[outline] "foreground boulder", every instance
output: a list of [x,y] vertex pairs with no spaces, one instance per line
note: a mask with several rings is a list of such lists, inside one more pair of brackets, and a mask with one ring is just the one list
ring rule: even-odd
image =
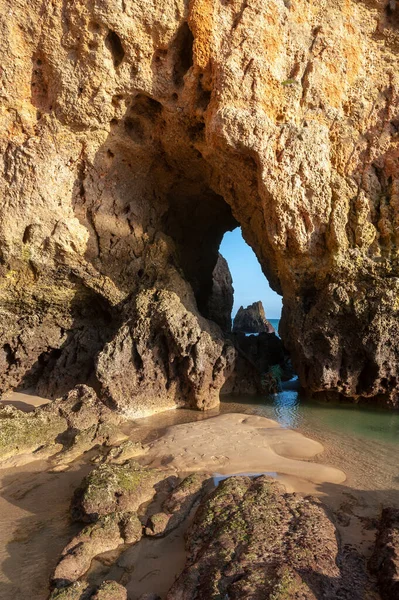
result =
[[75,494],[71,509],[73,520],[89,522],[71,541],[64,549],[52,577],[53,592],[51,598],[81,599],[77,592],[82,593],[82,598],[92,598],[98,600],[118,600],[127,591],[122,587],[115,589],[116,596],[112,595],[112,582],[107,583],[106,589],[102,586],[96,591],[83,580],[94,558],[106,552],[113,551],[114,561],[127,548],[140,542],[143,534],[153,537],[165,536],[178,527],[189,515],[200,499],[205,495],[210,478],[204,474],[194,474],[181,480],[156,470],[142,467],[132,461],[128,461],[122,465],[116,464],[103,464],[96,468],[85,478]]
[[123,464],[103,464],[94,469],[83,481],[75,493],[72,504],[72,514],[75,520],[94,522],[100,517],[116,512],[128,512],[136,511],[141,504],[149,500],[154,496],[156,491],[154,485],[163,478],[159,471],[142,467],[134,461],[130,460]]
[[263,333],[274,333],[274,329],[267,319],[265,313],[263,305],[261,301],[258,301],[246,307],[241,306],[236,315],[233,322],[233,332],[236,333],[258,334]]
[[262,476],[255,479],[240,476],[227,479],[201,504],[187,538],[187,559],[186,568],[168,593],[167,600],[182,600],[228,598],[232,600],[288,600],[293,599],[321,600],[341,598],[349,600],[363,600],[366,592],[349,568],[346,574],[340,566],[341,553],[334,526],[321,503],[313,498],[304,498],[291,494],[286,494],[280,485],[266,476]]
[[382,513],[378,528],[378,532],[373,555],[369,564],[371,570],[376,574],[381,595],[383,600],[396,600],[399,596],[399,510],[392,508],[385,508]]

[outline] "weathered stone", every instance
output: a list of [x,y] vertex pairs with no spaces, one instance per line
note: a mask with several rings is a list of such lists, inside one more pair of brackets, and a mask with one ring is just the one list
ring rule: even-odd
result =
[[105,460],[107,462],[117,463],[121,464],[132,458],[139,456],[145,453],[145,449],[141,442],[134,442],[128,438],[122,442],[118,445],[111,448],[107,454]]
[[196,473],[187,477],[171,492],[162,505],[162,511],[151,515],[146,526],[146,534],[155,537],[166,535],[179,526],[187,517],[198,500],[203,497],[206,491],[205,481],[209,481],[210,475]]
[[92,595],[92,588],[85,582],[76,582],[72,584],[72,585],[57,589],[58,588],[54,589],[50,595],[49,600],[89,600]]
[[42,409],[38,409],[30,413],[26,413],[8,405],[7,407],[0,407],[0,460],[4,460],[10,457],[21,454],[30,453],[47,444],[55,444],[57,436],[66,430],[67,423],[62,417],[54,415],[54,413]]
[[[112,384],[100,368],[104,389],[121,403],[122,390],[130,391],[128,354],[135,325],[129,321],[137,292],[154,288],[178,293],[171,271],[179,272],[192,288],[199,312],[204,315],[212,289],[212,276],[222,235],[239,223],[273,288],[285,298],[280,332],[303,385],[312,391],[332,391],[354,398],[381,398],[398,407],[399,355],[398,299],[399,294],[398,159],[399,88],[397,67],[399,36],[397,3],[379,0],[294,0],[210,2],[206,0],[166,0],[161,3],[127,2],[78,2],[23,0],[17,3],[1,0],[2,111],[0,121],[0,150],[3,158],[0,184],[0,320],[0,390],[37,384],[42,392],[57,398],[77,383],[98,379],[94,363],[108,341],[102,365],[110,369],[114,358],[127,369],[114,369]],[[190,403],[198,407],[209,394],[209,381],[220,341],[201,326],[201,360],[194,360],[195,391],[189,386]],[[152,411],[159,399],[164,408],[177,404],[154,382],[153,404],[143,407],[140,392],[137,412]],[[198,316],[190,301],[189,323]],[[161,355],[164,347],[160,336],[155,342]],[[216,402],[219,381],[210,395]],[[207,364],[202,385],[202,358]]]
[[383,509],[378,529],[378,532],[373,555],[369,563],[370,569],[376,574],[381,595],[383,600],[396,600],[399,596],[399,510],[392,508]]
[[230,336],[237,350],[234,371],[221,389],[221,394],[232,395],[245,394],[249,395],[274,393],[278,391],[281,381],[291,379],[294,375],[289,358],[281,340],[275,333],[264,333],[248,336],[242,333],[235,333]]
[[59,587],[62,587],[76,581],[87,572],[94,557],[102,553],[113,549],[124,543],[119,527],[120,514],[111,514],[101,518],[93,524],[86,526],[64,549],[53,576],[53,583]]
[[119,417],[103,404],[92,389],[85,385],[78,385],[64,397],[27,413],[12,407],[0,407],[0,460],[34,451],[45,446],[54,447],[54,452],[62,449],[69,452],[70,457],[74,454],[80,454],[98,444],[114,443],[123,437],[118,427],[120,421]]
[[127,600],[127,590],[121,585],[115,581],[105,581],[94,594],[92,597],[92,600]]
[[230,333],[232,324],[232,313],[234,298],[234,291],[232,277],[227,262],[219,252],[218,260],[212,274],[213,283],[212,284],[212,291],[207,303],[205,315],[220,326],[223,332]]
[[142,534],[142,524],[135,513],[111,513],[101,517],[93,524],[88,525],[78,534],[72,540],[64,549],[53,576],[53,583],[58,587],[66,586],[78,580],[89,570],[92,560],[98,555],[117,548],[124,543],[131,544],[138,542]]
[[66,587],[54,589],[50,596],[49,600],[127,600],[127,590],[115,581],[104,581],[97,590],[84,582],[76,582]]
[[[234,366],[235,351],[231,343],[224,341],[220,330],[193,312],[188,311],[176,293],[151,289],[137,295],[134,316],[118,332],[116,336],[99,355],[97,373],[110,406],[130,417],[140,417],[169,408],[187,406],[204,410],[219,404],[219,391]],[[120,377],[121,372],[127,376]]]
[[246,307],[241,306],[236,315],[233,322],[233,333],[250,333],[254,334],[267,333],[274,333],[274,329],[267,319],[265,313],[263,305],[261,301],[258,301]]
[[85,478],[75,494],[72,504],[72,513],[75,520],[90,521],[96,521],[99,517],[118,512],[135,512],[142,503],[151,499],[155,494],[154,484],[162,478],[160,473],[154,469],[149,469],[142,467],[133,461],[129,461],[122,465],[114,464],[103,464],[97,467]]
[[197,598],[208,600],[227,597],[233,600],[283,600],[296,599],[323,600],[339,598],[350,600],[365,598],[365,590],[353,572],[341,570],[341,555],[334,526],[328,517],[322,504],[314,498],[304,498],[291,494],[284,493],[284,488],[268,477],[262,476],[252,480],[247,477],[239,476],[222,481],[214,492],[202,502],[187,537],[187,547],[188,555],[185,569],[167,595],[167,600],[190,600]]

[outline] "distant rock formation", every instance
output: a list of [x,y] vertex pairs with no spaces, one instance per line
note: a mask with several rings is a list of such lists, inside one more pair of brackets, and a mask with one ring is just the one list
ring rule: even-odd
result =
[[263,305],[261,301],[257,301],[245,308],[241,306],[234,319],[233,326],[233,333],[276,333],[273,327],[266,318],[266,317]]
[[210,319],[218,324],[224,332],[231,332],[232,321],[231,317],[234,298],[234,289],[232,283],[232,277],[227,262],[223,256],[219,253],[218,259],[212,275],[213,279],[212,291],[208,301],[206,317]]

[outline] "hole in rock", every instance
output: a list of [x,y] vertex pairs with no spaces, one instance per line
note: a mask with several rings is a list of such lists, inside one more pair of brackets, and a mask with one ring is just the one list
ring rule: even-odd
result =
[[175,49],[175,61],[173,75],[173,80],[176,86],[181,87],[183,84],[183,80],[184,76],[193,65],[193,47],[194,37],[187,23],[184,23],[180,28],[177,34],[173,45]]
[[189,180],[178,180],[168,193],[168,204],[169,208],[163,219],[164,230],[175,242],[178,261],[182,268],[186,278],[192,286],[200,312],[206,317],[208,313],[207,308],[213,285],[213,271],[217,263],[219,247],[225,232],[236,228],[238,224],[232,214],[230,207],[221,196],[217,194],[203,183],[194,182]]
[[145,135],[144,129],[140,121],[136,118],[127,118],[125,121],[124,126],[127,133],[134,142],[140,144],[144,141]]
[[112,55],[113,59],[114,66],[117,67],[121,64],[125,56],[125,52],[120,38],[116,32],[110,30],[107,36],[106,41],[106,45]]
[[232,320],[241,306],[246,307],[258,301],[261,301],[265,310],[266,317],[271,323],[277,333],[282,307],[282,300],[281,296],[272,290],[263,272],[256,256],[253,250],[245,241],[242,235],[241,228],[238,227],[231,232],[226,232],[221,243],[219,252],[227,262],[233,280],[234,298],[232,313]]

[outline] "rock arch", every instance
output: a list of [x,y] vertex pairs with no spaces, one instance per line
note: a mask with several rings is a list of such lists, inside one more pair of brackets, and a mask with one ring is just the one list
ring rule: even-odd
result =
[[[205,319],[211,276],[221,235],[238,222],[248,243],[252,246],[272,287],[284,295],[282,335],[291,352],[303,385],[313,392],[328,391],[356,398],[383,398],[396,405],[398,350],[397,299],[399,288],[397,259],[398,179],[398,84],[396,70],[399,33],[383,2],[327,1],[217,2],[212,0],[166,1],[150,9],[142,3],[66,2],[56,0],[41,11],[41,2],[20,3],[3,25],[3,64],[6,98],[1,137],[3,160],[1,221],[1,325],[0,380],[2,389],[40,380],[43,393],[54,396],[74,381],[90,377],[115,404],[135,414],[183,404],[205,408],[218,402],[218,391],[233,367],[234,351],[216,326]],[[43,84],[39,96],[31,90],[38,77]]]

